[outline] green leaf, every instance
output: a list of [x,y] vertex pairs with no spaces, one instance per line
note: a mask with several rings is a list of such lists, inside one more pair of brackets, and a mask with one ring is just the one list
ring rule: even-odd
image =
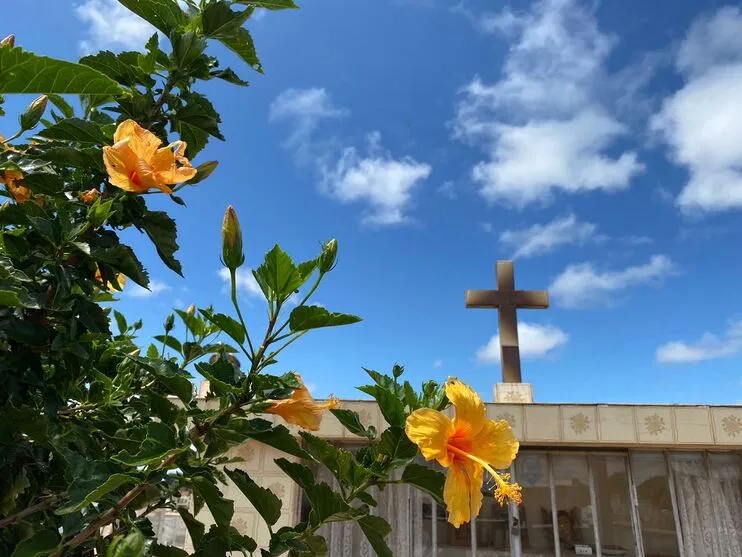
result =
[[326,308],[319,306],[298,306],[292,310],[289,321],[291,331],[300,331],[323,327],[340,326],[355,323],[361,321],[361,318],[353,315],[340,313],[330,313]]
[[50,173],[36,173],[32,174],[24,175],[24,185],[30,188],[35,193],[50,195],[54,195],[57,194],[65,189],[64,180],[59,175]]
[[19,543],[11,555],[11,557],[45,557],[55,552],[59,543],[59,535],[56,531],[50,530],[42,530],[33,533],[31,537]]
[[308,458],[307,452],[302,449],[286,427],[281,424],[269,430],[261,431],[257,431],[249,434],[249,437],[254,439],[260,442],[280,450],[288,454],[302,458]]
[[203,498],[211,513],[215,521],[218,525],[229,526],[231,520],[234,512],[234,505],[233,501],[226,499],[218,488],[204,477],[197,476],[190,478],[190,482]]
[[355,434],[364,437],[368,437],[368,432],[363,424],[361,423],[359,415],[357,412],[345,409],[331,409],[330,411],[346,429]]
[[114,315],[120,334],[124,334],[127,329],[127,322],[125,316],[117,310],[114,310]]
[[253,273],[265,296],[270,300],[277,300],[283,303],[295,290],[299,288],[308,277],[303,277],[289,255],[276,244],[273,249],[266,254],[264,261]]
[[269,489],[264,488],[255,483],[246,472],[237,469],[231,470],[225,468],[224,471],[250,502],[256,510],[270,526],[274,525],[280,517],[282,504],[280,499]]
[[114,461],[130,466],[156,465],[167,457],[173,450],[179,450],[173,429],[169,426],[161,422],[151,422],[147,424],[146,435],[139,448],[139,453],[132,455],[126,449],[111,457]]
[[249,64],[251,68],[259,73],[264,73],[261,63],[257,55],[254,43],[251,35],[247,29],[240,27],[234,31],[229,37],[223,37],[219,39],[225,46],[231,50],[244,61]]
[[174,115],[175,127],[181,134],[188,145],[188,154],[191,158],[206,145],[207,134],[222,140],[225,140],[219,129],[221,118],[211,103],[205,96],[195,93],[188,95],[186,105]]
[[94,55],[86,56],[80,59],[80,63],[93,68],[110,77],[120,83],[125,85],[132,86],[139,84],[154,86],[154,80],[147,74],[146,74],[138,67],[121,58],[126,56],[117,55],[110,51],[105,50]]
[[155,543],[152,547],[152,557],[189,557],[189,554],[185,550],[172,546],[166,546]]
[[174,257],[174,253],[179,249],[177,242],[177,229],[175,221],[165,212],[159,211],[147,211],[142,217],[135,220],[135,224],[138,228],[143,229],[155,246],[158,254],[163,262],[171,269],[182,276],[182,268],[180,262]]
[[231,363],[224,359],[220,359],[213,363],[200,362],[196,364],[197,371],[203,375],[209,382],[209,389],[217,396],[221,396],[232,393],[237,393],[238,389],[235,386],[235,370]]
[[386,536],[391,532],[391,527],[385,519],[375,516],[364,516],[357,521],[359,525],[378,557],[394,557],[393,553],[388,546],[385,540]]
[[118,95],[123,91],[114,80],[92,68],[82,65],[25,52],[20,48],[2,47],[0,51],[0,93],[42,93],[102,95]]
[[105,145],[110,143],[109,138],[104,134],[99,125],[94,122],[77,118],[69,118],[38,132],[37,135],[50,139]]
[[142,264],[138,259],[131,248],[123,244],[119,244],[112,248],[102,249],[99,248],[92,251],[93,258],[102,263],[107,264],[124,274],[142,287],[147,288],[149,284],[149,278]]
[[61,96],[57,94],[47,94],[49,101],[57,107],[62,113],[66,118],[72,118],[74,115],[74,110],[72,106]]
[[194,517],[185,507],[178,507],[177,509],[187,529],[193,543],[194,547],[199,547],[205,531],[205,525]]
[[310,468],[303,464],[289,461],[284,458],[279,458],[274,460],[275,462],[283,472],[287,474],[302,490],[308,493],[312,491],[316,483],[314,479],[314,473]]
[[239,77],[233,70],[229,68],[225,68],[224,70],[215,70],[210,72],[210,78],[217,78],[239,86],[248,86],[249,82]]
[[178,5],[176,0],[119,0],[120,3],[164,33],[169,34],[174,30],[184,26],[187,22],[188,18]]
[[88,493],[82,501],[78,502],[73,500],[64,507],[57,510],[57,514],[67,514],[72,512],[76,512],[101,499],[102,497],[124,485],[131,483],[138,484],[139,480],[132,476],[118,473],[112,475],[102,484]]
[[158,341],[164,344],[179,353],[181,353],[182,349],[181,343],[177,339],[170,335],[156,335],[154,338]]
[[414,458],[417,454],[417,446],[409,440],[403,428],[391,426],[382,433],[378,447],[379,453],[387,457],[395,465],[401,463],[407,462]]
[[376,399],[378,403],[383,416],[390,425],[395,426],[403,427],[406,419],[406,415],[404,409],[404,405],[400,399],[392,392],[386,388],[376,385],[370,385],[357,388],[370,395]]
[[166,360],[137,358],[136,361],[151,373],[168,389],[170,393],[174,394],[188,406],[193,396],[193,385],[189,380],[190,376],[183,371],[173,362]]
[[445,475],[438,471],[416,463],[410,463],[404,470],[401,479],[403,482],[416,487],[428,493],[440,504],[445,504],[443,500],[443,490],[445,482]]
[[294,9],[298,9],[298,7],[293,0],[236,0],[237,3],[251,6],[264,8],[270,10]]
[[107,557],[143,557],[145,550],[145,546],[146,540],[144,535],[138,530],[134,530],[125,537],[121,536],[116,536],[108,549],[107,553]]
[[219,39],[223,38],[227,38],[234,34],[251,15],[252,10],[235,11],[231,9],[230,3],[223,0],[209,3],[202,11],[201,16],[201,29],[206,37]]
[[302,430],[299,434],[305,442],[307,451],[319,462],[322,464],[343,484],[355,487],[359,486],[368,479],[370,472],[357,464],[351,452],[339,448],[325,440],[311,434]]
[[245,330],[241,323],[231,317],[221,313],[214,314],[208,311],[200,310],[200,313],[208,320],[219,328],[233,339],[240,345],[244,344],[246,338],[245,334]]

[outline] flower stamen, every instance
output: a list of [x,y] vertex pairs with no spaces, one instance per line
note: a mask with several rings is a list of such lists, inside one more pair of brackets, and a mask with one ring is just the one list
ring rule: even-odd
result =
[[507,482],[510,478],[510,474],[500,474],[491,466],[485,461],[477,457],[450,444],[447,444],[446,448],[455,454],[472,461],[480,465],[489,472],[497,487],[495,489],[493,494],[496,500],[503,506],[508,499],[518,506],[522,501],[521,487],[516,483],[512,484]]

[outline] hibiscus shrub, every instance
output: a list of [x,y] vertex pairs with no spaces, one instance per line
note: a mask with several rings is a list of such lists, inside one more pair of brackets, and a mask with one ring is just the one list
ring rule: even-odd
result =
[[[518,448],[506,423],[485,420],[484,406],[471,389],[453,380],[443,388],[431,380],[417,393],[395,365],[391,376],[368,371],[374,382],[360,390],[376,399],[389,426],[382,433],[362,424],[357,413],[337,407],[336,401],[315,402],[296,373],[270,374],[282,350],[312,329],[355,323],[359,318],[309,304],[311,297],[336,264],[337,242],[326,242],[317,257],[297,264],[276,245],[253,274],[267,301],[267,329],[251,338],[236,295],[236,271],[244,262],[241,230],[235,212],[229,207],[224,217],[222,259],[231,277],[233,317],[207,308],[174,311],[149,347],[136,344],[141,322],[130,323],[115,307],[116,296],[128,280],[147,288],[148,275],[132,248],[121,242],[120,232],[133,228],[149,236],[165,266],[181,274],[175,224],[166,211],[149,210],[145,194],[162,192],[181,205],[180,191],[207,179],[217,166],[216,160],[193,165],[211,136],[222,139],[219,115],[207,97],[193,89],[201,82],[217,78],[242,87],[248,83],[208,53],[211,41],[218,41],[259,73],[262,68],[245,23],[256,8],[296,8],[291,0],[118,0],[158,29],[141,52],[100,52],[73,63],[36,55],[17,46],[12,36],[0,41],[0,117],[3,94],[41,94],[20,116],[18,133],[0,142],[0,193],[7,198],[0,208],[0,534],[0,554],[14,557],[80,555],[180,557],[185,550],[156,543],[150,518],[160,508],[178,508],[198,556],[217,557],[233,551],[262,555],[323,555],[327,549],[319,529],[330,521],[355,520],[380,556],[392,555],[384,541],[390,525],[373,514],[370,489],[400,482],[413,484],[450,508],[452,522],[466,522],[479,507],[483,468],[495,476],[497,498],[519,495],[495,469],[509,466]],[[312,508],[305,522],[276,529],[282,501],[269,490],[258,486],[227,451],[251,439],[283,451],[288,456],[276,462],[300,487]],[[263,548],[230,525],[234,506],[221,492],[228,476],[269,526],[270,544]],[[328,410],[365,445],[354,453],[336,447],[310,433]],[[184,491],[192,495],[195,515],[206,508],[215,522],[209,529],[177,502]],[[338,491],[316,480],[310,466],[326,466],[338,480]],[[210,381],[206,402],[193,397],[193,371]],[[421,448],[423,456],[451,469],[448,476],[415,462]],[[298,436],[264,418],[272,413],[301,428]],[[458,407],[455,422],[440,413],[450,400]],[[287,303],[299,291],[298,305]]]

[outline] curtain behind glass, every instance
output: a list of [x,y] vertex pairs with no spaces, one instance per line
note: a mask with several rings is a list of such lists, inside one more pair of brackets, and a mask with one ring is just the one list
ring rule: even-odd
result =
[[[423,547],[422,506],[424,497],[421,492],[406,485],[389,485],[383,491],[372,490],[372,494],[379,504],[376,508],[372,508],[372,513],[385,519],[391,524],[392,530],[386,541],[395,557],[423,557]],[[328,546],[328,557],[377,557],[358,525],[353,522],[335,522],[324,527],[318,532],[326,538]],[[323,467],[317,473],[318,479],[329,484],[333,489],[338,490],[338,482],[328,470]]]

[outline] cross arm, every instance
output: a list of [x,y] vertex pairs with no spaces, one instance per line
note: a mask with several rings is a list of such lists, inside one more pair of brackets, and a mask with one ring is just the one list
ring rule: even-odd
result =
[[549,297],[547,291],[512,291],[490,290],[466,290],[466,308],[491,308],[514,307],[521,309],[545,309],[549,307]]

